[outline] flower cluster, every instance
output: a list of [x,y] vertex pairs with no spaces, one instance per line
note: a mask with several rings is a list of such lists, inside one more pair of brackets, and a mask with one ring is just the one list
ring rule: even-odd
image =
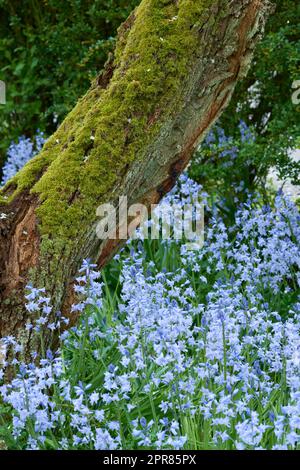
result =
[[11,178],[24,166],[26,162],[30,160],[33,156],[40,152],[45,142],[44,133],[39,131],[38,132],[34,140],[24,137],[25,136],[20,137],[18,142],[13,142],[10,146],[7,152],[7,158],[5,163],[2,169],[3,175],[1,185],[3,185]]
[[[62,346],[56,356],[48,350],[39,364],[13,363],[18,370],[17,378],[0,388],[2,400],[12,416],[11,426],[14,445],[19,448],[130,449],[146,448],[163,449],[298,449],[300,445],[300,275],[300,220],[298,208],[279,193],[272,207],[266,207],[256,200],[249,201],[237,211],[235,224],[228,228],[215,210],[208,230],[204,249],[190,252],[184,242],[164,245],[163,257],[173,269],[162,269],[162,264],[151,253],[148,241],[133,240],[101,276],[87,259],[84,263],[75,289],[79,299],[72,309],[82,313],[80,324],[61,334]],[[37,324],[47,315],[51,306],[44,292],[30,287],[27,298],[29,311],[41,311]],[[200,190],[184,176],[181,181],[182,199]],[[18,352],[20,346],[10,338],[9,344]],[[116,277],[114,271],[117,262],[121,274]],[[168,198],[177,197],[175,192]]]

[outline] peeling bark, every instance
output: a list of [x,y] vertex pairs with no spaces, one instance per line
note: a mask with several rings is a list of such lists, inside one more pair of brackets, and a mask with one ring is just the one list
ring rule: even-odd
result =
[[[149,207],[160,200],[174,185],[177,178],[186,166],[197,146],[228,104],[237,82],[247,73],[255,45],[261,36],[270,8],[269,0],[197,1],[180,0],[176,2],[143,0],[138,8],[120,28],[116,55],[110,57],[103,72],[95,81],[87,94],[65,120],[34,162],[1,190],[0,221],[0,337],[12,334],[22,339],[28,353],[32,347],[30,333],[25,333],[24,327],[29,315],[24,306],[24,288],[29,281],[37,287],[45,287],[53,302],[54,311],[61,310],[68,316],[74,299],[73,280],[83,258],[89,257],[103,267],[118,249],[123,240],[110,240],[102,242],[96,236],[96,208],[103,202],[116,203],[120,195],[127,195],[129,203],[143,203]],[[158,14],[166,31],[154,40],[167,44],[173,40],[171,23],[177,21],[174,11],[178,14],[183,31],[177,26],[176,34],[182,32],[183,37],[190,34],[192,42],[191,50],[160,50],[145,59],[146,51],[138,44],[152,40],[149,27],[143,34],[139,29],[146,20],[155,23]],[[150,82],[146,91],[150,96],[146,107],[138,110],[139,88],[143,97],[143,84],[138,74],[140,64],[150,64],[159,72],[166,91],[152,90]],[[128,100],[129,89],[133,94],[133,110],[121,109],[116,123],[116,116],[107,117],[104,111],[117,96]],[[124,134],[119,144],[119,157],[109,153],[103,158],[101,151],[112,139],[109,134],[115,129]],[[89,180],[89,167],[97,168],[99,158],[104,160],[100,173],[90,173],[90,185],[103,185],[105,193],[89,192],[89,186],[84,186],[84,182]],[[65,173],[66,180],[56,188],[54,174]],[[54,213],[50,218],[45,208],[53,197]],[[72,209],[79,219],[72,227]],[[62,214],[55,209],[61,197]],[[66,161],[75,170],[72,175],[66,167]],[[174,64],[174,84],[171,80],[172,60]],[[170,70],[164,71],[164,56]],[[53,196],[48,196],[52,180]],[[185,67],[184,77],[180,68],[183,63]],[[49,346],[54,339],[49,337]],[[82,204],[82,224],[80,218]]]

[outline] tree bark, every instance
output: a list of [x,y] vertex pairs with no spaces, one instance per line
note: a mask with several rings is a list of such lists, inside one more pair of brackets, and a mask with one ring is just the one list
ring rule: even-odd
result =
[[0,336],[13,335],[22,340],[29,352],[31,345],[30,334],[24,327],[30,316],[24,306],[24,289],[29,281],[36,287],[45,287],[54,307],[53,311],[62,310],[67,316],[74,297],[72,284],[83,258],[90,258],[102,268],[121,245],[121,240],[99,240],[96,235],[96,209],[101,203],[112,202],[116,206],[119,196],[127,195],[129,204],[140,202],[148,206],[158,202],[173,186],[179,174],[184,170],[194,150],[229,102],[237,81],[245,75],[249,67],[255,45],[262,33],[270,8],[268,0],[144,0],[119,29],[115,52],[98,78],[46,144],[40,154],[25,166],[0,192]]

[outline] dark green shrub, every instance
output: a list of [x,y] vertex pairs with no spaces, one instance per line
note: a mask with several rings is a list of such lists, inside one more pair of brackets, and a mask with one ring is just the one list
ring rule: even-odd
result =
[[6,82],[7,90],[7,104],[0,106],[0,164],[11,141],[22,135],[33,138],[38,128],[50,135],[57,125],[89,86],[90,81],[103,66],[109,52],[112,48],[117,28],[135,6],[139,0],[21,0],[0,0],[0,79]]

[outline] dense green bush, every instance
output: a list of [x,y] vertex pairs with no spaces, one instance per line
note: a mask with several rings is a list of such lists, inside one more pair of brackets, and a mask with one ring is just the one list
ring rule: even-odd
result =
[[300,3],[294,0],[272,0],[276,7],[275,12],[268,20],[266,32],[262,40],[257,46],[254,59],[246,79],[240,82],[228,109],[221,119],[221,125],[230,136],[237,131],[236,123],[237,123],[236,111],[238,111],[239,118],[250,124],[254,125],[257,133],[261,135],[261,142],[265,148],[273,142],[273,146],[280,140],[281,147],[285,147],[294,143],[296,137],[299,137],[299,108],[292,103],[292,85],[295,80],[300,80]]
[[112,48],[117,28],[138,2],[138,0],[22,0],[0,0],[0,79],[7,83],[7,102],[5,106],[0,106],[0,163],[10,142],[23,134],[27,137],[33,137],[38,127],[49,135],[65,115],[89,86],[90,81],[103,66],[108,53]]

